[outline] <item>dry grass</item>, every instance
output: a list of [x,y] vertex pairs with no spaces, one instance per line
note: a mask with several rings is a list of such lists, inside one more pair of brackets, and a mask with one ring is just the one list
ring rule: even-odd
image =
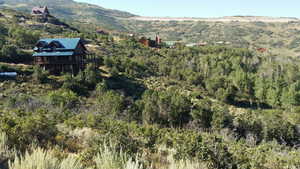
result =
[[66,158],[62,160],[58,159],[55,155],[54,151],[52,150],[47,151],[40,148],[34,148],[33,147],[32,152],[28,151],[22,156],[18,156],[18,154],[15,154],[15,158],[14,161],[9,161],[9,169],[84,169],[82,164],[78,160],[76,156],[72,155],[70,155]]
[[0,133],[0,165],[9,159],[13,156],[13,152],[9,150],[8,146],[7,145],[7,135],[4,133]]
[[115,151],[115,147],[110,145],[111,146],[104,146],[98,155],[96,156],[94,160],[96,164],[96,168],[99,169],[142,169],[143,167],[140,163],[138,158],[134,159],[131,158],[125,153],[121,150],[120,152]]

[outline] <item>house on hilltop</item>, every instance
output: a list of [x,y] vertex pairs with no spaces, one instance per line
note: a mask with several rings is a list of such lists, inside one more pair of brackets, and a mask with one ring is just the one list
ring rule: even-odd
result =
[[83,43],[83,41],[79,38],[63,38],[59,39],[42,39],[38,41],[35,47],[33,56],[35,65],[39,65],[39,66],[53,74],[59,74],[63,72],[68,72],[73,74],[77,74],[81,70],[85,69],[85,62],[86,58],[87,50]]
[[31,14],[35,16],[39,16],[46,17],[50,15],[50,13],[47,6],[42,7],[40,6],[38,7],[34,7],[32,10]]

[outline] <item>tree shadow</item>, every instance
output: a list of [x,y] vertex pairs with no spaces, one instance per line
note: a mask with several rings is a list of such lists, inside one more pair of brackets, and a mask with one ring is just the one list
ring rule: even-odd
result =
[[143,84],[135,80],[135,79],[124,76],[117,76],[115,77],[111,77],[106,79],[108,87],[113,90],[118,90],[124,92],[125,96],[130,96],[134,98],[132,99],[140,99],[146,88]]
[[252,109],[272,109],[272,107],[266,103],[252,102],[254,103],[252,103],[248,101],[245,100],[241,101],[235,101],[230,104],[232,105],[239,108]]

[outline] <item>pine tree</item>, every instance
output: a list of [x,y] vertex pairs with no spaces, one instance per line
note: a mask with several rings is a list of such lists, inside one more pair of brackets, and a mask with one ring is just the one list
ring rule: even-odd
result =
[[267,88],[268,90],[267,86],[267,82],[265,78],[257,78],[255,82],[255,89],[254,87],[255,91],[254,89],[255,93],[255,97],[259,100],[260,103],[265,103],[267,99],[267,90],[268,92]]

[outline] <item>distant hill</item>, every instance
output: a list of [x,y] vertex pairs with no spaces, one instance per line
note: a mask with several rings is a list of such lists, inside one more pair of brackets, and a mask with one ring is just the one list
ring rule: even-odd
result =
[[299,18],[291,17],[276,17],[256,16],[231,16],[212,18],[207,18],[187,17],[178,17],[180,18],[172,17],[151,17],[135,16],[137,17],[132,17],[129,19],[144,21],[194,21],[213,22],[260,22],[275,23],[282,22],[280,23],[291,22],[296,22],[300,21],[300,19]]
[[33,7],[39,5],[44,6],[48,6],[49,9],[52,15],[58,18],[63,19],[69,22],[75,21],[81,24],[90,24],[92,23],[96,25],[106,29],[122,31],[126,31],[126,29],[118,22],[118,18],[125,18],[134,17],[135,15],[125,12],[114,10],[106,9],[99,6],[89,4],[85,3],[79,3],[72,0],[0,0],[0,7],[7,7],[23,11],[29,13]]
[[241,47],[253,49],[266,48],[266,51],[274,55],[298,57],[300,56],[300,20],[296,18],[281,18],[246,16],[232,16],[234,17],[212,18],[171,18],[141,17],[135,17],[128,19],[122,20],[123,25],[125,25],[126,29],[140,36],[145,36],[154,38],[155,34],[159,33],[163,41],[177,41],[187,43],[201,43],[213,45],[228,45],[237,47]]

